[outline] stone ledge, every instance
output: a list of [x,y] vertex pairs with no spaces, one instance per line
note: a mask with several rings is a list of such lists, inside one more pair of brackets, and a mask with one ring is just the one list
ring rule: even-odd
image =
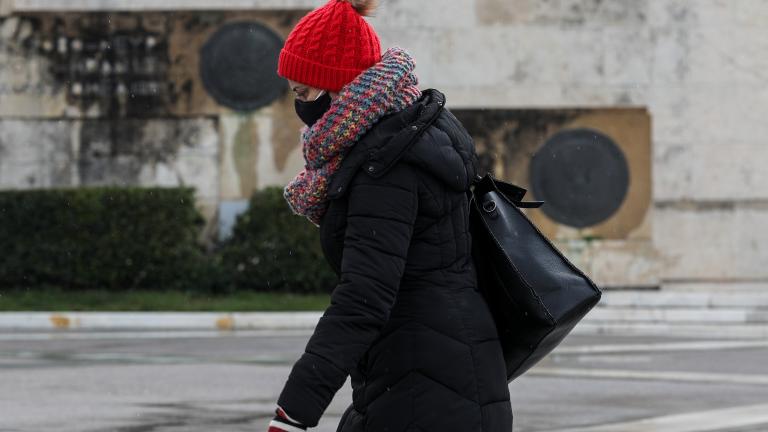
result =
[[48,311],[44,312],[0,312],[0,329],[6,330],[99,329],[124,330],[153,329],[176,330],[197,330],[201,329],[214,330],[252,329],[267,330],[302,330],[313,329],[322,315],[321,311],[295,312],[127,312],[61,312]]
[[[710,290],[688,291],[663,290],[657,291],[610,291],[604,292],[598,307],[677,308],[739,308],[743,309],[768,308],[768,290],[740,291],[713,284]],[[766,284],[762,284],[764,289]]]
[[728,325],[716,324],[711,325],[699,324],[667,323],[631,323],[609,322],[596,322],[589,320],[585,320],[576,325],[572,332],[574,334],[582,335],[663,336],[688,337],[704,339],[708,338],[739,339],[745,340],[752,339],[760,339],[765,340],[768,336],[768,325],[760,324],[732,324]]
[[768,324],[768,310],[764,309],[744,308],[707,308],[693,307],[689,308],[681,307],[668,307],[664,306],[654,307],[630,307],[609,306],[605,307],[597,307],[587,315],[585,322],[598,323],[658,323],[673,324],[677,323],[696,324],[712,324],[716,323],[725,324]]
[[[168,0],[161,2],[153,0],[13,0],[9,9],[16,12],[85,11],[101,12],[106,11],[168,11],[191,10],[289,10],[295,9],[310,10],[321,5],[316,0],[221,0],[217,1],[203,0]],[[0,7],[0,14],[4,9],[7,2],[3,1]]]

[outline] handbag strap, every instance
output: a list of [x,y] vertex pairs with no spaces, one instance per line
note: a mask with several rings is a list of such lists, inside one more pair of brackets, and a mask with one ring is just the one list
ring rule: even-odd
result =
[[493,178],[491,173],[487,172],[485,176],[481,176],[476,174],[471,183],[474,187],[470,190],[467,190],[469,200],[481,196],[490,191],[494,191],[502,195],[508,200],[520,208],[537,208],[544,204],[544,201],[522,201],[523,198],[527,191],[525,188]]

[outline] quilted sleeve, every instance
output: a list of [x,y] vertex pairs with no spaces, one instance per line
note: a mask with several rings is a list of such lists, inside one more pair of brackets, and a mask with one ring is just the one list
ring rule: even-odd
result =
[[417,180],[412,168],[404,164],[396,164],[378,179],[359,172],[351,182],[349,191],[346,229],[339,282],[331,294],[331,302],[316,327],[301,357],[294,365],[279,398],[278,404],[304,425],[314,427],[349,374],[362,357],[388,320],[403,274],[418,207]]

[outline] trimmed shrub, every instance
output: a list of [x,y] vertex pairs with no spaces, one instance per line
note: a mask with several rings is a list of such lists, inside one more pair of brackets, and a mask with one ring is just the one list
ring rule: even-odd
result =
[[292,213],[283,196],[283,187],[270,186],[255,192],[250,199],[248,210],[237,217],[232,236],[224,241],[220,246],[222,264],[230,275],[232,286],[238,289],[300,293],[329,293],[339,280],[324,257],[320,245],[319,230],[305,218]]
[[47,285],[71,289],[208,289],[222,285],[221,273],[214,262],[205,256],[204,247],[196,240],[205,220],[194,207],[194,188],[148,188],[107,186],[64,189],[15,190],[0,191],[0,282],[3,287],[30,288]]
[[32,289],[46,287],[69,290],[175,290],[226,293],[235,290],[301,293],[329,293],[339,280],[322,254],[318,229],[304,218],[293,214],[284,200],[281,187],[269,187],[253,193],[246,212],[238,216],[232,236],[207,253],[198,239],[205,221],[196,208],[193,188],[108,187],[95,187],[0,191],[0,288]]

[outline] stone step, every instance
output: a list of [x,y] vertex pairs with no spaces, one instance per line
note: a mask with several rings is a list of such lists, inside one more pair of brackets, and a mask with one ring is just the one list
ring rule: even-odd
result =
[[762,324],[709,324],[667,323],[614,323],[589,321],[585,319],[572,330],[573,334],[593,335],[597,334],[626,335],[669,336],[703,338],[750,339],[768,339],[768,325]]
[[768,310],[760,310],[743,307],[739,308],[684,308],[680,307],[670,308],[660,306],[639,308],[634,307],[613,306],[609,307],[593,308],[584,319],[590,321],[631,322],[710,323],[768,323]]
[[615,291],[605,290],[597,307],[604,307],[624,306],[629,307],[669,307],[730,308],[748,307],[753,308],[768,308],[768,292],[686,292],[664,291]]

